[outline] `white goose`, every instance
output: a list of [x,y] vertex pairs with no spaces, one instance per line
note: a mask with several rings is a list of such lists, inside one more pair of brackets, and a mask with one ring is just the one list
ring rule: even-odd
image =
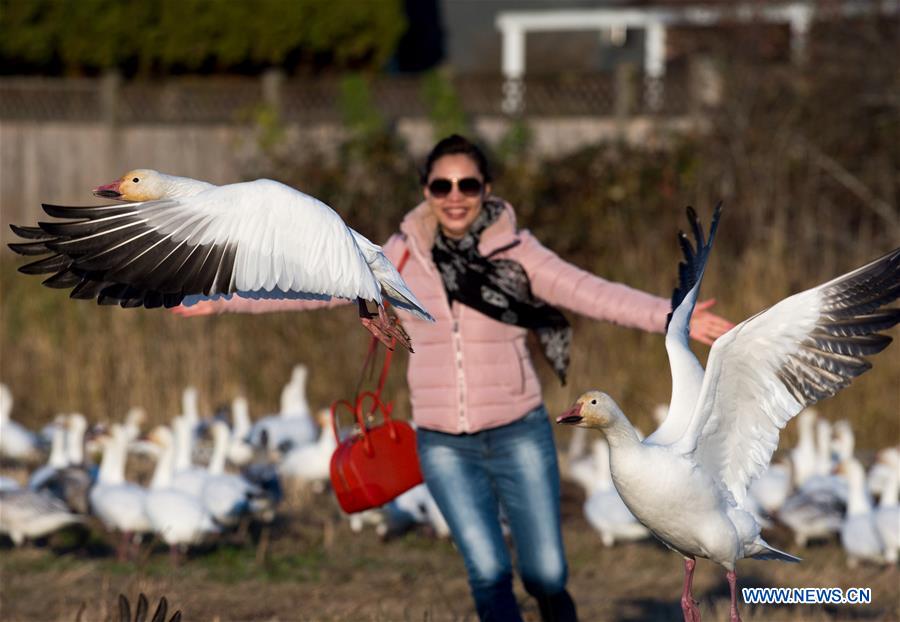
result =
[[135,406],[129,409],[125,416],[123,427],[125,431],[126,439],[129,445],[138,439],[141,434],[141,427],[146,420],[146,412],[143,408]]
[[768,469],[757,479],[750,484],[749,491],[761,509],[769,515],[773,515],[780,509],[790,493],[792,486],[791,481],[792,476],[790,465],[784,462],[770,464]]
[[65,416],[61,415],[57,416],[52,427],[51,438],[51,448],[47,463],[36,469],[29,477],[28,488],[34,491],[40,490],[49,480],[55,476],[58,471],[66,467],[68,464],[66,453],[66,443]]
[[47,493],[24,489],[0,490],[0,533],[8,534],[15,546],[19,546],[29,539],[40,538],[70,524],[82,522],[84,517],[72,513],[63,502]]
[[406,491],[384,506],[384,522],[376,524],[376,532],[379,536],[388,537],[399,535],[416,525],[425,525],[433,529],[435,535],[441,538],[447,538],[450,534],[449,526],[425,483],[422,483]]
[[319,431],[312,416],[306,393],[308,370],[305,365],[297,365],[293,368],[290,381],[283,388],[280,399],[280,413],[260,418],[252,427],[249,436],[251,444],[271,450],[286,452],[298,447],[315,442],[318,437]]
[[[784,501],[777,514],[779,520],[792,530],[796,544],[804,548],[810,541],[828,539],[840,532],[846,510],[848,489],[846,481],[843,476],[831,473],[837,466],[832,457],[832,425],[824,419],[816,419],[814,423],[816,439],[814,453],[813,471],[803,479],[798,489]],[[852,456],[852,440],[848,448],[845,438],[841,444],[842,451],[849,451],[848,458]]]
[[182,392],[180,416],[184,418],[188,429],[193,436],[197,436],[201,423],[199,403],[199,393],[196,387],[188,385]]
[[575,482],[584,490],[586,499],[602,484],[602,461],[606,460],[608,466],[608,447],[602,439],[593,442],[589,453],[570,460],[568,470],[568,478]]
[[111,436],[106,440],[96,485],[90,490],[89,499],[92,511],[107,529],[121,534],[119,557],[124,557],[128,552],[133,536],[151,531],[151,524],[144,509],[145,488],[125,480],[126,436],[120,424],[114,424],[111,429]]
[[172,428],[174,439],[174,462],[172,487],[199,498],[202,496],[202,490],[209,473],[207,468],[200,467],[193,464],[192,459],[194,444],[194,437],[189,419],[182,416],[177,416],[172,419]]
[[6,458],[14,461],[29,462],[37,462],[41,459],[40,442],[37,436],[22,425],[11,419],[11,413],[13,405],[13,394],[5,384],[0,383],[0,458]]
[[777,445],[780,429],[806,406],[834,394],[871,366],[863,357],[886,348],[891,338],[877,333],[900,322],[900,310],[880,308],[900,296],[900,248],[863,267],[827,283],[788,298],[736,326],[713,344],[705,371],[688,346],[689,323],[719,217],[720,208],[715,211],[708,245],[693,210],[687,210],[697,243],[696,252],[683,234],[679,237],[687,261],[682,264],[666,338],[673,383],[669,415],[657,430],[642,443],[614,400],[598,390],[585,393],[557,422],[601,429],[609,442],[612,479],[627,506],[659,539],[685,557],[685,578],[682,605],[685,620],[698,621],[700,613],[690,592],[696,557],[705,557],[725,567],[731,591],[731,621],[737,621],[735,562],[746,557],[795,561],[799,559],[770,547],[760,536],[760,527],[745,509],[748,483],[766,468]]
[[[816,425],[817,449],[816,470],[815,474],[807,479],[798,490],[799,495],[808,495],[818,498],[833,498],[835,502],[846,505],[848,489],[846,478],[834,472],[845,460],[853,457],[854,443],[852,433],[847,426],[836,427],[824,419],[819,419]],[[838,432],[839,440],[835,438],[835,432]]]
[[18,480],[11,477],[7,476],[0,475],[0,492],[4,492],[21,489],[22,487]]
[[289,451],[277,466],[278,472],[283,479],[312,484],[315,490],[319,492],[324,489],[324,485],[330,477],[330,461],[337,444],[330,422],[330,412],[324,408],[319,414],[320,431],[318,440],[314,443],[297,447]]
[[604,438],[594,442],[594,452],[597,469],[595,489],[585,502],[583,507],[584,515],[593,528],[599,532],[601,540],[606,547],[614,546],[617,541],[631,541],[644,539],[650,536],[648,529],[639,522],[623,502],[613,483],[609,461],[609,447]]
[[805,481],[814,475],[816,471],[816,454],[815,431],[818,413],[812,408],[807,408],[797,417],[798,443],[791,451],[790,455],[793,479],[793,486],[798,489],[803,485]]
[[875,462],[867,474],[867,487],[870,493],[874,495],[879,496],[884,493],[884,489],[890,477],[900,469],[900,450],[896,447],[887,447],[877,452]]
[[847,513],[840,531],[841,542],[847,554],[849,567],[856,567],[860,561],[885,562],[885,546],[879,534],[871,501],[865,486],[865,472],[862,466],[857,460],[850,458],[841,465],[841,469],[846,473],[848,482],[848,500]]
[[172,487],[172,479],[175,455],[173,435],[168,427],[160,426],[151,431],[150,440],[160,446],[157,463],[149,489],[144,498],[144,510],[153,529],[170,547],[173,560],[177,560],[179,552],[189,545],[198,544],[209,534],[216,533],[218,529],[201,499]]
[[141,407],[136,406],[131,408],[126,412],[124,427],[126,432],[127,444],[127,453],[149,458],[156,460],[160,451],[160,445],[140,436],[142,427],[146,421],[146,411]]
[[[44,284],[55,287],[74,287],[70,296],[126,306],[169,307],[182,303],[234,294],[252,298],[292,298],[329,300],[332,296],[358,301],[361,320],[369,331],[390,346],[392,336],[409,348],[406,332],[385,314],[383,300],[422,319],[433,321],[379,247],[346,225],[336,212],[319,200],[273,180],[264,179],[222,186],[139,168],[94,191],[97,196],[139,202],[95,207],[64,207],[43,205],[45,213],[65,220],[39,223],[39,227],[12,227],[17,234],[31,242],[9,245],[16,252],[26,255],[52,254],[19,269],[28,274],[52,273]],[[367,300],[378,305],[375,315],[366,308]]]
[[66,431],[65,444],[67,465],[56,473],[54,479],[48,487],[51,492],[63,500],[69,507],[77,512],[85,514],[89,513],[89,491],[94,482],[95,473],[92,465],[85,464],[84,456],[85,452],[85,434],[88,426],[86,418],[80,413],[70,413],[66,419]]
[[239,467],[247,465],[253,458],[254,454],[253,447],[247,441],[251,428],[248,400],[242,396],[238,396],[233,399],[231,407],[232,427],[230,439],[227,451],[227,458],[230,463]]
[[900,505],[898,505],[898,496],[900,496],[900,464],[895,463],[893,470],[888,472],[878,507],[875,511],[876,526],[880,537],[885,547],[885,560],[893,564],[897,563],[900,550]]
[[228,425],[220,420],[212,424],[212,430],[214,446],[212,455],[202,489],[202,499],[207,510],[220,525],[235,526],[242,517],[254,511],[264,511],[268,509],[263,491],[240,476],[225,472],[224,468],[231,434]]

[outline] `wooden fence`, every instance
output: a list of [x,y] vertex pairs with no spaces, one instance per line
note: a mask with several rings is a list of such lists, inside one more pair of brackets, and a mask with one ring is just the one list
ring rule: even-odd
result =
[[[123,82],[115,76],[88,79],[0,78],[0,241],[10,241],[8,223],[32,221],[41,216],[40,203],[85,204],[94,201],[89,189],[117,177],[131,168],[153,168],[221,183],[237,181],[257,170],[261,156],[257,136],[260,104],[274,111],[293,145],[315,144],[326,151],[342,134],[340,83],[336,79],[298,82],[270,73],[258,79],[182,79],[156,83]],[[592,142],[613,139],[647,142],[689,122],[680,114],[691,107],[685,81],[667,80],[667,106],[650,116],[642,108],[642,81],[627,65],[613,75],[566,76],[527,83],[527,119],[534,135],[534,151],[546,155],[562,153]],[[428,149],[434,138],[422,82],[413,78],[374,79],[369,85],[373,104],[404,138],[416,157]],[[466,78],[454,84],[463,107],[479,135],[490,142],[501,138],[511,121],[500,113],[501,80],[498,76]]]

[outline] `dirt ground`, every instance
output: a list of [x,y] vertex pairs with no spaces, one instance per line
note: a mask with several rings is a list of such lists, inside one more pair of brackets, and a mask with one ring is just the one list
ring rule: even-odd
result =
[[[120,591],[134,600],[141,591],[154,600],[166,595],[171,607],[181,609],[184,621],[269,621],[308,620],[437,621],[476,620],[461,559],[450,542],[416,531],[383,543],[370,528],[361,533],[352,532],[329,492],[286,502],[263,550],[258,547],[258,531],[195,552],[175,568],[163,546],[144,546],[136,562],[116,562],[111,546],[98,529],[74,529],[56,534],[45,542],[13,550],[8,540],[0,544],[0,620],[5,622],[53,620],[91,622],[117,619],[116,601]],[[563,489],[564,531],[570,569],[570,589],[583,621],[681,620],[679,601],[682,578],[681,558],[651,540],[606,549],[581,515],[582,492],[567,483]],[[738,567],[739,587],[870,587],[873,601],[868,605],[740,606],[744,620],[900,620],[900,570],[871,566],[848,569],[840,545],[833,542],[798,551],[785,532],[776,531],[768,536],[771,543],[805,558],[801,565],[743,560]],[[722,569],[703,559],[695,576],[695,591],[705,620],[728,620],[728,587]],[[516,589],[526,621],[540,620],[536,606],[517,582]]]

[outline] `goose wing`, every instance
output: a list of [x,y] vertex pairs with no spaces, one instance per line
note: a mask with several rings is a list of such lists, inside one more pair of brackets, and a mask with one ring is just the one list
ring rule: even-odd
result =
[[71,296],[126,306],[176,306],[187,296],[192,300],[235,294],[247,297],[301,298],[358,297],[381,302],[380,288],[354,238],[354,233],[330,207],[310,196],[268,179],[213,188],[189,197],[94,207],[64,207],[44,205],[44,211],[60,220],[38,223],[43,236],[33,228],[13,228],[31,242],[9,245],[19,254],[47,256],[19,268],[24,273],[53,273],[43,284],[53,287],[72,288]]
[[672,379],[672,392],[668,415],[657,430],[646,439],[645,443],[667,445],[681,437],[690,422],[703,382],[704,370],[689,346],[690,319],[697,299],[700,285],[721,215],[722,202],[715,207],[708,240],[704,240],[704,235],[696,213],[691,207],[687,207],[687,215],[697,247],[693,246],[684,232],[679,232],[679,242],[685,259],[679,264],[679,280],[672,296],[672,310],[667,318],[666,345]]
[[766,468],[777,445],[780,431],[788,421],[806,407],[835,394],[872,366],[865,357],[881,351],[892,341],[890,337],[880,333],[900,322],[900,308],[882,308],[900,297],[900,252],[900,247],[873,262],[819,286],[791,296],[740,324],[718,339],[712,347],[702,388],[693,416],[684,434],[674,445],[681,453],[692,453],[698,463],[727,487],[738,503],[743,503],[750,481]]

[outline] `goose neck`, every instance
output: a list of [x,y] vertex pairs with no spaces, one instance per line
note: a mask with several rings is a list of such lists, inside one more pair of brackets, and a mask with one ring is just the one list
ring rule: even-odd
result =
[[640,445],[641,442],[633,426],[623,417],[616,419],[612,424],[603,430],[609,445],[610,451],[616,448]]
[[174,449],[171,442],[162,445],[151,481],[150,488],[155,489],[163,489],[171,486],[173,478],[174,454]]
[[900,476],[897,471],[896,466],[892,466],[892,469],[887,479],[879,501],[879,507],[883,508],[896,507],[900,501]]

